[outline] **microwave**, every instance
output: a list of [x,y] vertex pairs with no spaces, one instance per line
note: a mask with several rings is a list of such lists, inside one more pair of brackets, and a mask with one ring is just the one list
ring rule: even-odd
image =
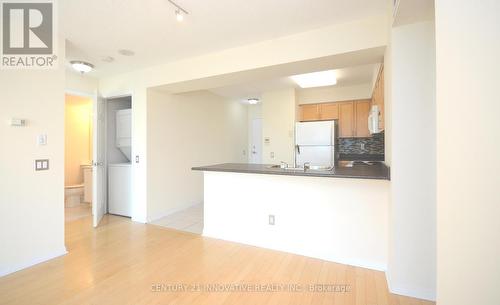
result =
[[374,134],[379,133],[383,130],[380,129],[379,122],[379,118],[380,114],[379,107],[376,105],[372,105],[372,106],[369,113],[368,120],[368,127],[370,134]]

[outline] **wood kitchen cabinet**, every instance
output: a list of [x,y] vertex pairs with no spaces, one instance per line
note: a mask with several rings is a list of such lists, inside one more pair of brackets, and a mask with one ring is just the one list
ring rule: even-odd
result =
[[320,108],[319,104],[308,104],[304,105],[300,105],[300,111],[301,121],[315,121],[320,119],[320,114],[319,110]]
[[344,138],[349,137],[371,137],[368,128],[368,117],[371,106],[371,100],[360,100],[358,101],[352,101],[312,104],[300,105],[300,121],[304,122],[309,121],[332,120],[338,120],[339,132],[339,136]]
[[339,137],[355,137],[355,102],[342,102],[338,103],[339,111],[339,117],[338,121],[339,131]]
[[331,120],[338,119],[339,114],[338,107],[337,103],[325,103],[321,104],[307,104],[299,106],[300,112],[300,121],[312,121],[327,120]]
[[355,101],[355,137],[371,137],[369,130],[368,125],[368,118],[371,106],[371,102],[372,101],[368,100]]
[[331,120],[338,119],[339,117],[339,107],[337,103],[327,103],[323,104],[319,104],[320,106],[320,119],[323,120]]

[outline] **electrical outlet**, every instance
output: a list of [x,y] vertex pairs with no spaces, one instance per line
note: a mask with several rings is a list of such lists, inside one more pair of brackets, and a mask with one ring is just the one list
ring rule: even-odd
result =
[[365,148],[365,143],[361,143],[360,146],[360,147],[363,151]]
[[275,215],[269,215],[269,225],[273,225],[274,227],[275,223]]
[[139,163],[139,155],[136,155],[135,158],[135,163]]
[[37,159],[39,160],[35,160],[35,171],[42,171],[49,170],[49,160],[47,159]]
[[275,156],[274,152],[270,152],[270,158],[274,159]]

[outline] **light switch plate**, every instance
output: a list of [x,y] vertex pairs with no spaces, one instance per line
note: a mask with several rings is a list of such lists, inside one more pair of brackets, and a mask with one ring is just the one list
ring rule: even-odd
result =
[[269,215],[269,225],[275,225],[275,215]]
[[37,136],[37,144],[40,145],[47,145],[47,135],[45,134],[41,134]]

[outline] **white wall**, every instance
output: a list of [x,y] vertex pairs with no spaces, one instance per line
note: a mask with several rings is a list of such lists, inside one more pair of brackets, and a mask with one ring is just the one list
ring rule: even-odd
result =
[[201,172],[191,171],[192,167],[219,163],[246,162],[246,155],[242,154],[246,150],[247,142],[247,105],[225,99],[207,91],[202,91],[179,95],[173,95],[153,90],[148,90],[148,172],[148,198],[147,213],[149,222],[184,208],[203,202],[203,177]]
[[247,130],[248,128],[247,137],[248,141],[247,148],[247,161],[249,162],[251,161],[252,141],[252,123],[254,119],[262,119],[262,103],[257,103],[259,104],[252,105],[248,105],[247,108]]
[[68,93],[77,94],[77,93],[84,94],[94,94],[97,92],[98,84],[98,80],[88,75],[84,75],[80,74],[75,71],[71,71],[65,68],[65,88]]
[[392,28],[392,68],[392,149],[391,188],[392,196],[390,222],[389,262],[387,275],[389,286],[392,292],[428,299],[435,299],[436,237],[436,152],[435,117],[436,113],[435,82],[435,43],[433,22],[423,22]]
[[[264,92],[261,99],[262,105],[263,131],[263,138],[270,138],[270,144],[263,143],[263,157],[262,159],[264,164],[278,164],[282,161],[292,165],[294,161],[294,135],[295,113],[296,102],[295,99],[295,89],[292,88],[283,90]],[[274,159],[272,156],[274,153]]]
[[365,99],[370,99],[373,91],[373,87],[371,83],[364,84],[351,86],[340,87],[334,86],[300,89],[296,89],[297,101],[298,104],[309,104],[314,103],[333,102],[350,100]]
[[500,119],[500,100],[498,89],[500,82],[500,2],[496,0],[473,1],[459,0],[436,0],[436,57],[437,79],[437,187],[438,247],[437,302],[441,305],[466,305],[470,304],[493,305],[500,304],[500,220],[500,176]]
[[[333,178],[211,172],[205,172],[204,236],[208,236],[327,260],[352,265],[381,270],[385,270],[387,261],[387,245],[388,181],[380,180],[347,179]],[[268,215],[275,215],[275,226],[268,224]]]
[[[56,70],[0,70],[0,138],[1,142],[0,159],[0,276],[13,272],[31,265],[66,253],[64,242],[64,91],[65,87],[64,58],[64,49],[61,45],[58,55],[60,68]],[[50,167],[48,171],[34,172],[34,159],[50,159]],[[12,118],[20,118],[28,120],[26,127],[10,127],[8,121]],[[35,137],[39,134],[47,134],[48,145],[37,146]]]

